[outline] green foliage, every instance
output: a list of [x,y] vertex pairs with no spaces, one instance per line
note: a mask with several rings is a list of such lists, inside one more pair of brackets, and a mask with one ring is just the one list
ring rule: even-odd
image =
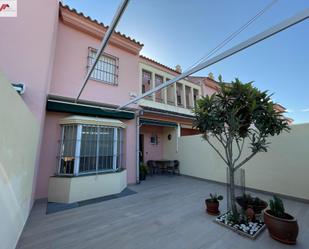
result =
[[222,195],[212,194],[210,192],[210,199],[208,199],[212,202],[218,202],[222,200],[223,200],[223,196]]
[[228,222],[232,223],[233,224],[237,224],[241,223],[241,216],[239,212],[235,211],[236,212],[230,212],[227,217]]
[[[259,152],[266,152],[269,144],[267,137],[278,135],[283,131],[289,131],[288,120],[283,116],[283,112],[276,110],[276,104],[271,101],[271,95],[266,91],[261,91],[254,87],[251,82],[244,84],[237,78],[229,84],[222,82],[222,78],[220,75],[220,91],[210,96],[206,96],[198,100],[194,110],[195,116],[194,125],[200,132],[204,134],[204,138],[209,142],[209,136],[213,136],[219,140],[223,146],[225,150],[233,146],[236,142],[241,155],[242,149],[241,144],[247,138],[249,142],[249,147],[254,155]],[[238,159],[240,159],[240,155],[236,156],[234,161],[231,156],[232,152],[227,151],[229,153],[225,158],[226,163],[233,166]]]
[[270,200],[269,204],[271,212],[273,215],[279,218],[283,218],[284,216],[285,211],[283,202],[282,201],[279,197],[275,196],[273,196],[273,200]]
[[252,197],[251,194],[243,194],[243,201],[249,205],[256,206],[258,206],[264,204],[264,202],[258,197]]
[[148,169],[146,165],[142,163],[141,162],[139,169],[140,174],[147,175],[148,173]]

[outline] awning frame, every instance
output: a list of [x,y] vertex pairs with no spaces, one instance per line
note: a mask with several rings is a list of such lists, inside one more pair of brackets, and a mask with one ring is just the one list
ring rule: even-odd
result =
[[46,111],[61,112],[82,115],[111,118],[122,119],[128,120],[135,119],[135,113],[130,111],[125,111],[109,108],[107,108],[99,106],[82,104],[71,102],[63,101],[48,99],[46,105]]
[[177,128],[178,126],[178,124],[174,122],[165,121],[149,119],[145,119],[141,118],[140,121],[140,125],[144,125],[161,126],[166,127]]

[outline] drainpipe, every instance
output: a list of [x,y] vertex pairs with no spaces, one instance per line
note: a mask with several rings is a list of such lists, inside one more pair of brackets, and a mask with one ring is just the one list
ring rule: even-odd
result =
[[177,127],[176,134],[177,132],[176,137],[176,153],[178,153],[179,149],[179,139],[181,135],[181,126],[178,122]]
[[139,142],[140,130],[141,125],[140,124],[140,116],[143,115],[143,111],[141,110],[137,112],[136,117],[136,183],[138,184],[140,183],[139,176],[139,163],[140,165],[139,158],[140,150],[139,146],[140,146]]

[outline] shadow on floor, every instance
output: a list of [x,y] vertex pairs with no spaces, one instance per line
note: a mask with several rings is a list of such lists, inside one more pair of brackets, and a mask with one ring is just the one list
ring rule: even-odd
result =
[[97,198],[95,198],[87,200],[68,204],[64,203],[48,202],[47,205],[46,210],[46,214],[49,214],[71,209],[80,207],[105,201],[123,197],[127,196],[138,193],[128,188],[125,188],[121,193]]

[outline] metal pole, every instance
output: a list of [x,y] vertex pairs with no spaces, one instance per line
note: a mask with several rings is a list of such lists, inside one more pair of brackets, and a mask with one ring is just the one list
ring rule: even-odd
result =
[[239,52],[249,47],[270,37],[296,24],[305,20],[309,17],[309,8],[308,8],[294,16],[266,30],[239,44],[214,57],[213,58],[199,64],[191,69],[168,81],[160,85],[137,97],[129,101],[123,105],[118,108],[119,109],[126,107],[130,104],[135,103],[139,100],[147,96],[168,86],[188,76],[197,72],[218,62]]
[[102,53],[107,45],[110,38],[111,38],[112,34],[118,23],[128,4],[129,0],[122,0],[122,2],[118,8],[116,13],[113,19],[104,36],[100,46],[96,54],[96,56],[93,64],[90,68],[85,78],[81,89],[75,101],[76,102],[78,101],[90,77]]
[[139,159],[140,153],[140,146],[139,142],[140,130],[140,114],[139,112],[136,116],[136,183],[138,184],[140,183],[139,174],[139,167],[140,163]]

